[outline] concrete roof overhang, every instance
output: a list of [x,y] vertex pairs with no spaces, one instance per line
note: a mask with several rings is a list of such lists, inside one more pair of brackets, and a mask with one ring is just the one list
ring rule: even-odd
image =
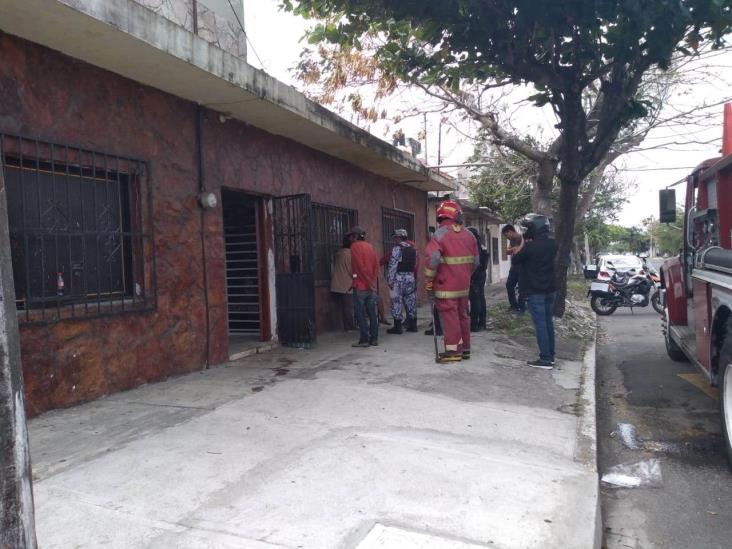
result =
[[197,103],[274,134],[280,135],[389,179],[425,191],[453,191],[451,180],[430,170],[413,158],[315,103],[293,88],[250,66],[244,60],[221,49],[132,0],[0,0],[0,28],[4,31],[177,96]]

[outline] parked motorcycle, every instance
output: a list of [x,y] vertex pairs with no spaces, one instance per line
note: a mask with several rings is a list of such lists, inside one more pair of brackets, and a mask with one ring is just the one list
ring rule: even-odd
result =
[[605,282],[593,281],[587,295],[591,297],[590,303],[591,307],[598,315],[605,316],[612,315],[619,307],[630,307],[632,312],[633,307],[647,307],[650,303],[656,311],[661,315],[660,293],[657,289],[650,273],[646,271],[639,273],[632,269],[626,273],[620,274],[614,268],[611,262],[606,265],[613,272],[610,281]]
[[653,284],[653,288],[651,298],[651,303],[655,311],[663,316],[664,312],[660,299],[661,279],[659,274],[648,260],[647,257],[640,256],[643,263],[643,270],[641,274],[645,273],[647,277]]

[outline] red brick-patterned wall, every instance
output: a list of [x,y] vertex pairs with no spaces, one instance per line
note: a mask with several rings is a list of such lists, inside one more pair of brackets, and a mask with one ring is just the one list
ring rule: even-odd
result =
[[[21,327],[22,355],[29,415],[33,415],[206,366],[206,310],[204,298],[200,210],[197,205],[196,105],[6,34],[0,33],[0,131],[103,151],[115,155],[137,157],[147,162],[152,190],[156,255],[158,304],[155,312]],[[426,233],[426,194],[401,186],[309,148],[236,121],[221,122],[217,113],[205,112],[203,125],[204,175],[207,188],[220,196],[221,186],[272,196],[309,192],[315,201],[358,209],[360,223],[364,225],[380,253],[381,205],[414,211],[418,231]],[[209,363],[218,363],[228,359],[222,221],[219,208],[203,214],[208,284]],[[339,316],[332,309],[329,292],[317,290],[318,331],[333,329]]]

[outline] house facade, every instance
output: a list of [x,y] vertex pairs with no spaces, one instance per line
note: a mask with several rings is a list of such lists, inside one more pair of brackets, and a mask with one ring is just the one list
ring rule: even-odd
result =
[[394,228],[406,228],[419,240],[427,240],[428,190],[448,190],[451,182],[429,171],[409,156],[352,125],[246,63],[246,42],[237,21],[244,16],[237,3],[184,0],[161,3],[148,0],[0,0],[0,155],[7,192],[12,254],[28,411],[32,415],[226,361],[270,341],[309,347],[322,332],[338,328],[338,315],[329,288],[331,261],[349,225],[362,224],[380,254]]

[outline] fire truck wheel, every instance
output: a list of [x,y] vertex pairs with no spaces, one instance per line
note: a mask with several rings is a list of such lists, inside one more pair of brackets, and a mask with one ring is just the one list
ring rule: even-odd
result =
[[722,432],[729,466],[732,470],[732,330],[730,330],[725,340],[720,357],[719,395]]
[[663,321],[663,330],[665,343],[667,354],[672,361],[679,362],[685,362],[689,360],[681,349],[671,336],[669,328],[670,324],[668,316],[668,311],[665,311]]

